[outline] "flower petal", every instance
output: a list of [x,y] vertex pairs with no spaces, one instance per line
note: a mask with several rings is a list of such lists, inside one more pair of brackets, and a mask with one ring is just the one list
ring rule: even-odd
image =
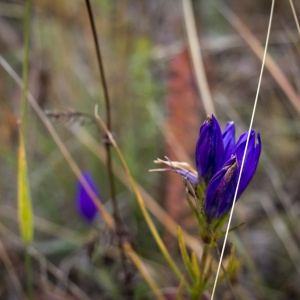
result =
[[183,168],[179,168],[175,167],[177,168],[167,168],[153,169],[149,171],[154,172],[163,172],[170,171],[178,173],[182,178],[189,181],[192,185],[196,187],[198,184],[198,179],[197,175],[192,172],[189,170]]
[[[247,150],[247,152],[244,165],[238,192],[237,198],[239,198],[250,182],[254,175],[256,170],[261,152],[261,141],[259,133],[257,135],[257,145],[256,142],[256,134],[255,130],[251,130]],[[240,168],[241,166],[248,135],[248,131],[242,134],[233,151],[234,155],[236,155],[238,162]]]
[[[243,134],[240,137],[233,150],[233,155],[236,155],[239,165],[241,165],[247,140],[248,136],[248,131]],[[255,130],[251,130],[249,140],[247,151],[247,156],[248,154],[254,146],[255,142]]]
[[258,132],[257,136],[257,140],[258,142],[256,146],[255,143],[255,134],[253,139],[253,143],[249,144],[250,149],[251,150],[247,151],[247,155],[243,169],[243,173],[242,174],[237,197],[241,197],[240,196],[246,188],[252,179],[256,171],[259,160],[260,157],[262,144],[261,143],[260,135]]
[[176,171],[174,170],[172,170],[178,173],[185,179],[189,181],[193,186],[197,186],[198,182],[198,177],[189,171],[187,170],[180,169],[176,169]]
[[214,115],[208,117],[200,129],[199,138],[197,142],[195,153],[196,164],[198,175],[204,178],[205,182],[208,183],[221,166],[224,149],[223,140],[221,131],[220,126]]
[[[93,201],[82,184],[78,180],[77,187],[77,208],[79,213],[86,221],[91,222],[93,221],[95,217],[98,210],[97,209]],[[99,199],[100,195],[99,192],[94,181],[93,181],[92,177],[89,172],[86,172],[86,171],[81,174],[88,184],[91,189],[98,197]]]
[[232,156],[218,172],[214,176],[210,182],[207,189],[205,204],[204,209],[208,218],[209,222],[224,215],[231,209],[234,197],[237,182],[238,178],[238,164],[236,156]]
[[228,122],[222,134],[223,140],[224,149],[223,162],[224,163],[231,157],[235,144],[235,126],[233,120],[232,122]]

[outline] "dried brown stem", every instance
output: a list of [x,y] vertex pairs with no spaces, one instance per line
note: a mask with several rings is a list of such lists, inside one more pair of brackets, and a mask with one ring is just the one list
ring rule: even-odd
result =
[[[125,276],[124,287],[124,292],[126,296],[130,298],[133,292],[131,283],[133,275],[132,274],[131,267],[127,258],[125,252],[123,245],[128,234],[127,234],[121,218],[119,209],[115,193],[115,184],[113,172],[112,159],[110,144],[111,143],[107,142],[105,144],[107,160],[108,179],[109,179],[110,190],[113,208],[113,216],[115,220],[116,226],[116,232],[118,240],[118,245],[121,252],[121,256],[122,264]],[[95,47],[101,82],[103,88],[105,104],[106,112],[106,124],[109,131],[111,131],[111,117],[110,100],[105,75],[103,62],[98,38],[97,37],[97,32],[94,19],[93,12],[90,1],[86,0],[86,5],[88,13],[92,31]],[[109,140],[106,137],[105,140]]]

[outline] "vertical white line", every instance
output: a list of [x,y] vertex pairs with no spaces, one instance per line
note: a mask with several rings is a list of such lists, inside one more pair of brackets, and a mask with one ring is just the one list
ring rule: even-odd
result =
[[246,144],[246,146],[244,152],[240,171],[236,188],[233,202],[227,227],[221,254],[219,262],[215,280],[211,297],[211,300],[213,300],[215,294],[216,286],[224,253],[226,243],[232,218],[238,190],[240,184],[241,176],[243,169],[246,155],[250,136],[251,131],[255,114],[258,100],[258,97],[260,89],[265,62],[267,51],[268,46],[271,27],[274,7],[275,0],[272,0],[271,10],[270,15],[267,34],[266,41],[263,58],[262,63],[258,85],[255,99],[251,118]]

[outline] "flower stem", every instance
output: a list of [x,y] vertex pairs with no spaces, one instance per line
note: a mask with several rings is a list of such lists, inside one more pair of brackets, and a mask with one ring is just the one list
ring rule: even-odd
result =
[[[28,85],[28,76],[29,54],[29,48],[30,26],[30,21],[31,15],[30,17],[31,0],[26,0],[25,8],[24,29],[24,41],[23,60],[22,77],[23,77],[22,100],[21,114],[22,126],[22,132],[21,132],[23,140],[24,145],[24,149],[26,149],[26,143],[27,121],[27,107],[28,103],[27,99]],[[33,294],[32,271],[32,267],[31,258],[29,254],[29,248],[30,242],[26,241],[25,244],[25,261],[26,277],[26,281],[27,293],[28,299],[33,300]]]
[[30,10],[31,0],[27,0],[26,3],[25,11],[24,28],[24,43],[23,60],[23,64],[22,75],[23,79],[22,100],[22,111],[21,109],[22,116],[21,114],[22,122],[22,130],[23,138],[25,146],[26,146],[26,142],[27,120],[27,102],[28,80],[28,76],[29,54],[29,45],[30,23]]
[[26,281],[27,295],[29,300],[32,300],[33,298],[33,288],[32,271],[32,267],[31,258],[29,254],[29,243],[26,243],[25,246],[25,259],[26,277]]
[[[120,250],[122,264],[125,276],[124,289],[125,296],[129,299],[132,297],[133,291],[132,281],[133,275],[132,269],[127,258],[123,245],[125,240],[128,238],[125,236],[129,234],[126,231],[123,223],[121,217],[115,193],[115,184],[113,172],[113,168],[111,150],[111,145],[106,135],[105,140],[106,140],[105,145],[107,160],[107,165],[108,177],[110,186],[110,190],[113,208],[113,215],[116,225],[116,233],[118,240],[118,246]],[[90,0],[85,0],[88,13],[93,36],[96,51],[97,59],[101,82],[103,88],[105,105],[106,111],[106,125],[109,131],[111,131],[111,116],[110,99],[106,80],[105,75],[103,62],[96,28],[94,18],[93,12]]]

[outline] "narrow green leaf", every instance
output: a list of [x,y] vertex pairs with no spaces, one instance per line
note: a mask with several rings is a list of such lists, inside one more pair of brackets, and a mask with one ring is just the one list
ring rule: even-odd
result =
[[23,137],[20,129],[19,139],[18,160],[18,213],[20,230],[21,236],[24,242],[27,243],[31,242],[33,238],[33,228],[32,207],[31,200],[30,191],[27,173],[27,167],[26,156]]
[[177,230],[178,236],[178,240],[179,246],[181,253],[183,261],[188,272],[192,280],[195,281],[196,279],[195,273],[194,273],[191,261],[189,256],[187,252],[183,237],[182,232],[180,227],[178,226]]
[[184,275],[180,281],[178,288],[177,294],[176,296],[176,300],[181,300],[182,298],[182,294],[185,280]]
[[[234,231],[238,229],[244,225],[245,225],[245,223],[241,223],[241,224],[235,226],[231,228],[230,228],[228,232],[230,232]],[[220,231],[218,234],[216,239],[220,239],[218,238],[225,236],[226,232],[224,231]]]
[[236,282],[237,280],[237,275],[239,271],[240,267],[240,263],[238,259],[235,256],[235,249],[233,244],[231,244],[230,250],[230,254],[227,266],[226,271],[229,277],[231,282]]
[[193,271],[197,279],[200,276],[200,272],[197,258],[195,252],[192,252],[191,258]]

